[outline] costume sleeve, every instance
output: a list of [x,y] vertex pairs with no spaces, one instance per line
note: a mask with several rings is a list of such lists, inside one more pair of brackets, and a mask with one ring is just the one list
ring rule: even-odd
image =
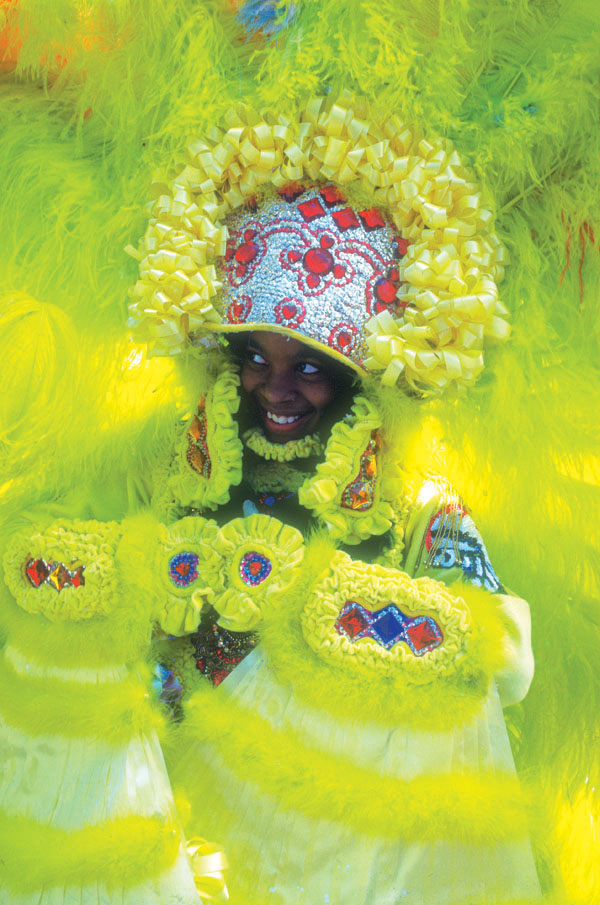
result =
[[492,566],[483,540],[473,520],[457,494],[445,480],[433,478],[423,484],[407,523],[405,555],[405,569],[413,576],[428,576],[449,585],[458,581],[482,588],[495,595],[498,610],[505,628],[505,665],[494,675],[503,706],[516,703],[525,698],[533,677],[534,664],[531,642],[531,627],[529,607],[526,601],[506,591]]
[[[73,510],[86,517],[93,507],[88,497],[80,496],[18,516],[18,529],[5,534],[0,616],[6,638],[0,661],[3,694],[0,703],[0,747],[5,768],[0,786],[0,894],[3,904],[38,900],[42,890],[57,889],[52,902],[75,901],[157,905],[176,900],[186,905],[201,902],[187,858],[158,738],[163,719],[148,694],[150,679],[145,661],[153,623],[162,605],[168,617],[173,611],[150,576],[159,557],[158,537],[163,529],[150,514],[110,521],[72,517]],[[104,511],[120,511],[105,500]]]

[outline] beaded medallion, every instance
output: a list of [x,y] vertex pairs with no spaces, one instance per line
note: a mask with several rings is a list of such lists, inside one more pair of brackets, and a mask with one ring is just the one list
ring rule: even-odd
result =
[[253,587],[258,585],[265,581],[272,571],[272,562],[265,556],[255,551],[252,551],[245,554],[240,561],[239,570],[240,576],[243,582],[248,585]]
[[169,577],[173,583],[180,588],[187,587],[198,579],[198,568],[199,559],[198,555],[190,552],[183,552],[175,555],[169,561]]

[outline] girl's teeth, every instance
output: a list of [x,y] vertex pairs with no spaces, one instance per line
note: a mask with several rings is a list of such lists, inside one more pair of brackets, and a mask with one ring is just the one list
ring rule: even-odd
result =
[[299,420],[300,416],[292,416],[288,417],[282,416],[278,416],[268,411],[266,413],[266,417],[276,423],[281,424],[286,424],[294,422]]

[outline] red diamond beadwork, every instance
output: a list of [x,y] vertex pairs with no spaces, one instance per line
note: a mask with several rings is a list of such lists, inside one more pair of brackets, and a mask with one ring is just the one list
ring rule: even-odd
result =
[[315,197],[299,204],[298,205],[298,209],[306,222],[311,222],[325,214],[325,210],[317,197]]
[[70,583],[75,587],[85,586],[85,578],[83,574],[85,566],[79,566],[75,571],[71,573],[71,578]]
[[351,229],[358,228],[360,224],[352,208],[348,207],[340,211],[333,212],[332,216],[341,232]]
[[345,633],[351,638],[356,637],[359,633],[363,631],[368,624],[368,621],[359,608],[355,606],[350,609],[338,619],[338,624],[343,628]]
[[385,227],[385,222],[381,213],[377,208],[361,211],[358,214],[358,215],[366,231],[373,231]]
[[375,295],[378,300],[386,305],[392,304],[396,298],[397,287],[390,279],[382,278],[375,283]]
[[39,587],[46,579],[48,577],[49,571],[43,559],[38,559],[29,562],[26,566],[26,574],[29,580],[34,587]]
[[409,244],[407,240],[397,235],[392,241],[394,247],[395,255],[398,257],[404,256],[406,254]]
[[320,196],[328,207],[334,206],[337,204],[345,203],[346,199],[336,186],[328,185],[320,190]]
[[420,652],[435,644],[436,645],[440,642],[440,638],[426,619],[417,624],[413,624],[406,628],[406,633],[409,637],[416,650]]

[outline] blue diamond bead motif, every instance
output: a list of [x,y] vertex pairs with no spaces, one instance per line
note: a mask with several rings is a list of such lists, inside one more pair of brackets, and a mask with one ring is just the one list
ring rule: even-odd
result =
[[169,576],[174,585],[180,588],[186,588],[198,579],[198,568],[199,558],[196,554],[189,552],[183,552],[177,554],[170,559],[169,564]]
[[389,606],[385,608],[371,626],[371,636],[378,640],[380,644],[387,648],[391,647],[400,640],[403,634],[403,627],[406,620],[397,608]]
[[414,656],[420,657],[440,646],[444,639],[443,632],[433,617],[421,616],[412,617],[405,614],[395,605],[391,604],[379,610],[371,611],[356,601],[347,601],[334,624],[335,630],[353,643],[365,638],[372,638],[381,646],[389,649],[399,642],[405,643]]
[[257,586],[266,580],[272,570],[272,562],[265,556],[255,551],[252,551],[245,554],[240,562],[239,571],[242,581],[249,586]]

